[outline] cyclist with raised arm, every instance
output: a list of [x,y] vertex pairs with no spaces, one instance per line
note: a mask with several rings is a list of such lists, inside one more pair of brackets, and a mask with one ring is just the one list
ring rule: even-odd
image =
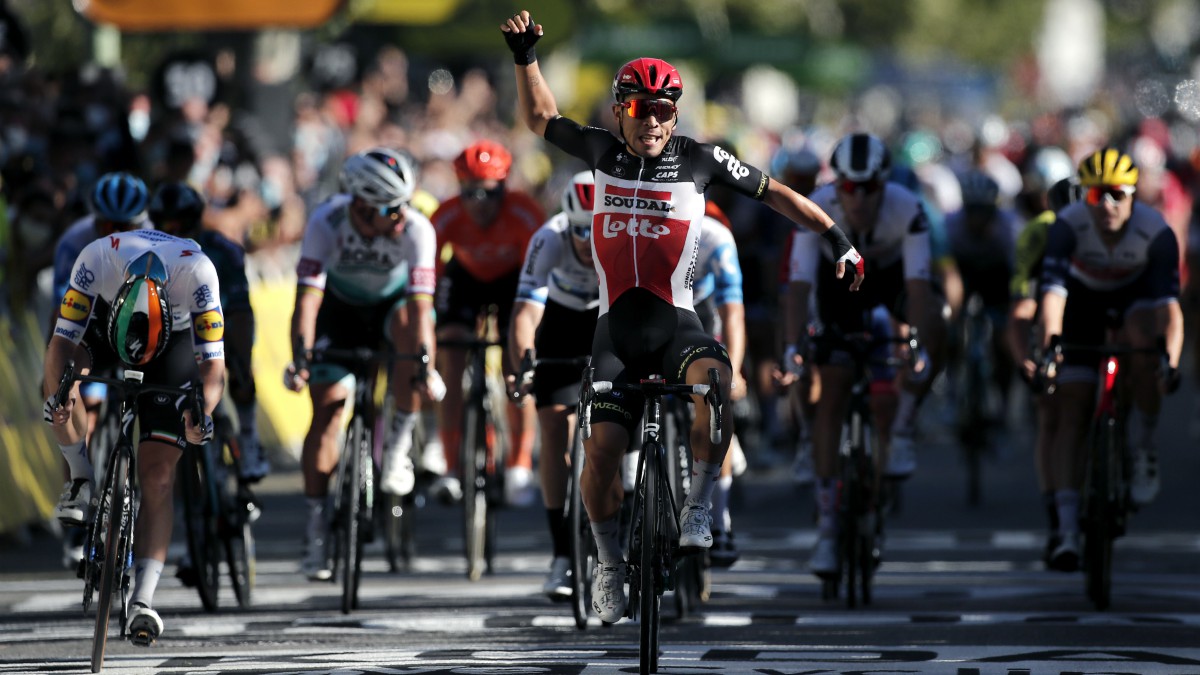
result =
[[251,483],[259,482],[269,471],[270,465],[258,439],[256,420],[256,392],[251,366],[251,355],[255,332],[255,322],[249,295],[249,283],[246,275],[244,248],[218,232],[201,226],[206,201],[199,192],[184,182],[170,182],[157,187],[147,208],[155,229],[196,241],[217,270],[222,295],[220,302],[225,314],[226,328],[226,359],[229,389],[237,414],[239,437],[241,479]]
[[[1043,347],[1058,335],[1066,345],[1109,345],[1109,329],[1116,330],[1117,341],[1134,348],[1153,349],[1161,336],[1165,338],[1170,372],[1161,373],[1157,354],[1132,353],[1130,371],[1133,394],[1133,470],[1129,495],[1136,505],[1150,504],[1160,489],[1155,434],[1164,389],[1170,391],[1179,384],[1178,365],[1183,343],[1183,320],[1179,300],[1179,246],[1175,235],[1160,213],[1135,198],[1139,170],[1130,156],[1117,148],[1105,147],[1084,158],[1077,170],[1083,199],[1059,211],[1048,233],[1041,282],[1041,321]],[[1051,568],[1074,572],[1080,559],[1079,507],[1086,447],[1084,441],[1095,404],[1099,355],[1067,352],[1057,369],[1057,385],[1053,395],[1058,423],[1051,447],[1050,469],[1059,521],[1059,541],[1050,558]]]
[[[888,181],[890,155],[880,138],[864,133],[853,133],[837,142],[830,160],[837,180],[816,190],[811,197],[820,207],[849,224],[850,238],[864,247],[874,281],[867,292],[852,294],[847,283],[829,276],[840,254],[816,237],[801,231],[794,237],[790,254],[789,286],[785,308],[785,366],[797,374],[803,361],[810,320],[845,333],[871,333],[871,315],[876,306],[883,304],[896,321],[915,325],[929,354],[940,354],[942,328],[938,300],[931,281],[929,226],[919,198],[907,188]],[[818,536],[808,568],[819,576],[837,573],[837,512],[836,459],[856,374],[849,354],[833,341],[821,340],[812,358],[821,386],[814,419],[813,440]],[[914,427],[919,397],[927,391],[934,366],[926,357],[918,374],[902,370],[898,375],[898,399],[891,428],[880,428],[885,452],[890,441],[886,473],[897,477],[909,475],[915,468]],[[816,310],[809,310],[810,291],[815,288]]]
[[[467,147],[453,162],[461,190],[460,194],[445,201],[431,217],[438,235],[438,247],[449,246],[454,254],[440,275],[437,297],[438,340],[465,341],[476,335],[476,325],[489,306],[496,306],[499,335],[506,335],[527,245],[545,219],[543,211],[529,195],[505,186],[513,158],[507,149],[492,140],[481,140]],[[441,406],[440,430],[447,467],[446,475],[437,480],[432,490],[447,501],[457,501],[462,493],[458,477],[462,433],[463,381],[468,351],[459,347],[445,347],[440,351],[448,389]],[[507,502],[521,504],[534,497],[532,468],[536,413],[532,408],[508,405],[511,448],[504,481]],[[504,359],[504,374],[511,376],[516,365]]]
[[76,260],[46,354],[44,369],[44,415],[71,468],[76,501],[65,500],[57,508],[60,520],[83,525],[95,470],[82,452],[86,420],[83,407],[77,404],[78,384],[60,407],[53,408],[53,399],[68,361],[73,360],[81,375],[117,366],[144,372],[144,383],[175,387],[189,386],[198,376],[203,385],[205,420],[193,420],[190,410],[179,411],[177,400],[149,393],[138,399],[140,437],[137,466],[141,500],[134,529],[134,583],[127,631],[149,637],[134,644],[149,645],[163,632],[163,622],[151,604],[162,572],[173,527],[173,497],[175,466],[188,443],[202,444],[212,437],[211,413],[222,396],[224,384],[223,316],[216,270],[195,242],[148,229],[111,234],[86,246]]
[[[417,353],[422,347],[434,355],[433,298],[435,287],[435,234],[429,220],[407,204],[415,188],[414,169],[406,156],[386,148],[373,148],[350,156],[343,165],[340,178],[344,191],[329,198],[312,213],[306,228],[297,270],[298,286],[291,331],[294,343],[305,349],[377,349],[385,341],[402,353]],[[326,506],[330,477],[338,463],[341,415],[354,389],[355,366],[332,359],[299,372],[290,363],[285,372],[285,384],[298,393],[308,384],[314,415],[303,445],[301,464],[308,507],[306,551],[301,570],[312,580],[328,580],[331,575],[327,547],[330,524]],[[386,435],[379,488],[388,494],[403,495],[412,491],[415,480],[410,452],[413,430],[418,420],[423,390],[439,398],[442,383],[432,368],[425,382],[415,382],[418,365],[411,360],[394,363],[390,380],[396,408]]]
[[[855,266],[854,289],[862,283],[861,258],[829,217],[811,202],[717,147],[674,134],[683,82],[678,72],[667,62],[651,58],[636,59],[619,68],[612,85],[614,100],[611,110],[618,133],[580,125],[561,116],[536,60],[535,44],[543,31],[524,9],[500,25],[514,58],[520,117],[533,132],[594,168],[596,188],[592,248],[600,283],[600,310],[591,354],[596,380],[626,382],[658,374],[675,383],[707,384],[709,369],[717,369],[726,401],[732,379],[729,358],[717,341],[704,332],[692,305],[693,265],[705,207],[704,191],[712,183],[722,183],[743,194],[766,202],[795,221],[825,234],[838,252],[838,272],[844,274],[847,262]],[[597,396],[593,408],[593,434],[585,443],[587,462],[581,487],[598,550],[592,607],[603,621],[614,622],[624,615],[626,567],[620,541],[619,512],[622,495],[619,466],[642,413],[642,398],[617,391]],[[698,402],[692,431],[693,477],[680,517],[680,548],[687,552],[712,547],[709,502],[732,432],[730,407],[722,409],[723,441],[716,445],[709,437],[709,409]]]

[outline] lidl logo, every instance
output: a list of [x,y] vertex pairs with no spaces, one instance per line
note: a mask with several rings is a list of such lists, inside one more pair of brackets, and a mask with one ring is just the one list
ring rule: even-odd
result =
[[83,324],[92,312],[93,297],[72,288],[67,290],[60,305],[60,316],[67,321],[79,324]]
[[224,326],[223,316],[219,310],[210,310],[194,315],[193,322],[194,332],[198,342],[205,343],[217,342],[223,340]]

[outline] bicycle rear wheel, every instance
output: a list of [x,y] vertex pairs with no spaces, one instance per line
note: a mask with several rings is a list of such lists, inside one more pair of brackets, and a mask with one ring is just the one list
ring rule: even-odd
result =
[[361,570],[362,545],[360,527],[360,517],[364,444],[366,432],[362,418],[356,415],[351,424],[343,451],[346,464],[340,494],[342,503],[338,513],[340,528],[338,546],[340,555],[339,570],[342,575],[342,588],[341,611],[346,615],[357,607],[357,593]]
[[222,557],[222,544],[217,531],[217,520],[220,516],[218,505],[214,503],[213,494],[215,487],[210,483],[215,478],[209,474],[205,460],[206,446],[189,446],[185,452],[180,481],[183,491],[184,520],[187,538],[188,552],[195,576],[196,588],[204,609],[209,612],[215,612],[218,606],[218,592],[220,580],[220,561]]
[[1115,419],[1105,414],[1098,423],[1088,474],[1088,484],[1084,509],[1084,561],[1087,593],[1097,610],[1104,610],[1111,604],[1111,581],[1115,533],[1116,503],[1114,497],[1114,471],[1119,470],[1117,463],[1119,443]]
[[662,587],[658,580],[661,562],[660,528],[664,506],[660,492],[660,477],[662,448],[648,442],[642,449],[645,456],[643,483],[644,494],[641,522],[641,544],[639,564],[639,587],[640,652],[639,672],[643,675],[657,672],[658,631],[660,616]]
[[252,529],[252,511],[255,507],[249,494],[244,494],[240,485],[233,496],[225,494],[222,500],[222,519],[223,529],[222,536],[225,546],[231,584],[239,607],[244,609],[251,605],[253,590],[256,578],[256,545]]
[[[862,535],[859,522],[863,507],[862,487],[856,468],[850,467],[843,474],[841,515],[841,526],[839,530],[839,554],[842,576],[845,582],[847,607],[854,608],[858,605],[859,578],[862,558]],[[844,460],[853,463],[853,456]]]
[[597,558],[595,542],[583,504],[580,488],[584,458],[581,438],[577,429],[573,434],[571,454],[571,473],[568,478],[566,503],[568,511],[567,515],[571,540],[571,564],[572,609],[577,629],[582,630],[587,627],[588,615],[591,599],[591,584]]
[[120,555],[122,548],[122,533],[127,527],[131,530],[132,506],[129,491],[130,468],[128,455],[117,448],[110,464],[110,475],[106,477],[106,489],[99,502],[96,517],[105,530],[103,563],[99,571],[99,596],[97,602],[91,661],[91,669],[94,674],[100,672],[104,659],[113,598],[119,589],[118,581],[126,562]]

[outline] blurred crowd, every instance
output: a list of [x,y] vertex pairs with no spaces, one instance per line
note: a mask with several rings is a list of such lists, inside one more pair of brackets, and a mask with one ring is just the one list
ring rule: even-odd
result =
[[[310,209],[334,191],[342,158],[376,144],[407,151],[417,160],[426,200],[443,200],[459,190],[450,161],[470,142],[487,137],[507,145],[516,159],[508,187],[529,192],[552,214],[567,178],[581,168],[512,122],[508,93],[497,86],[512,77],[506,61],[458,68],[411,67],[409,56],[397,46],[385,46],[373,54],[361,55],[353,75],[336,82],[289,82],[287,119],[267,118],[246,109],[236,64],[228,53],[178,55],[162,65],[145,91],[131,89],[120,70],[88,64],[66,72],[48,72],[7,55],[0,62],[0,281],[3,312],[20,312],[37,305],[40,317],[54,301],[39,278],[51,264],[55,241],[70,224],[88,212],[88,188],[103,173],[122,169],[142,177],[152,189],[163,180],[187,180],[210,200],[204,223],[245,244],[260,275],[287,276]],[[921,193],[934,219],[962,208],[959,178],[971,169],[983,170],[1000,185],[1004,204],[1026,219],[1043,211],[1045,188],[1072,173],[1079,159],[1106,142],[1127,149],[1142,168],[1136,197],[1162,210],[1188,256],[1200,255],[1200,235],[1188,237],[1199,224],[1200,152],[1195,126],[1182,119],[1120,115],[1098,109],[1049,110],[1024,119],[956,117],[924,102],[906,109],[886,128],[873,128],[865,96],[836,104],[837,114],[815,114],[803,124],[781,130],[748,125],[729,84],[710,84],[706,92],[695,86],[688,96],[703,100],[687,133],[732,149],[739,157],[805,193],[829,178],[828,156],[836,139],[850,130],[868,130],[888,140],[896,164],[891,178]],[[762,395],[768,392],[777,343],[777,301],[788,225],[761,204],[717,192],[710,195],[730,216],[743,264],[752,378]],[[603,127],[612,121],[602,100],[588,121]],[[752,417],[772,415],[766,406],[744,413]],[[754,425],[773,435],[770,419]]]

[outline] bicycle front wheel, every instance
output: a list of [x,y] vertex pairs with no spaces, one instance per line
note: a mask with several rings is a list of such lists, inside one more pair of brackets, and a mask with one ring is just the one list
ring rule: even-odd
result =
[[478,582],[486,567],[487,525],[489,507],[487,491],[486,462],[486,439],[482,412],[477,405],[468,404],[464,412],[464,431],[460,455],[463,474],[464,540],[468,579]]
[[243,495],[240,490],[235,497],[225,499],[222,511],[222,521],[224,530],[222,536],[225,546],[231,584],[239,607],[244,609],[251,605],[253,589],[256,577],[256,545],[252,529],[252,511],[254,507],[248,495]]
[[582,500],[582,494],[580,489],[584,456],[581,439],[577,430],[574,436],[571,454],[571,473],[568,478],[567,495],[568,521],[571,540],[571,563],[572,608],[577,629],[583,630],[587,627],[588,615],[591,602],[591,584],[597,557],[595,542]]
[[107,478],[105,494],[100,497],[96,519],[106,518],[103,564],[100,570],[99,593],[95,622],[91,661],[91,669],[94,674],[100,672],[104,659],[113,598],[119,589],[119,580],[126,562],[119,554],[122,548],[122,533],[127,527],[132,531],[132,506],[129,491],[129,455],[117,448],[116,455],[110,463],[110,474]]
[[341,557],[339,564],[343,585],[341,611],[348,615],[357,605],[357,593],[361,570],[361,560],[362,546],[360,528],[360,503],[362,490],[363,448],[366,434],[362,418],[356,415],[348,432],[342,461],[346,463],[344,477],[341,488],[341,508],[339,512],[339,550]]
[[195,578],[197,592],[205,611],[213,612],[217,609],[220,574],[221,544],[217,531],[218,508],[213,499],[211,480],[204,457],[208,447],[190,446],[185,452],[180,481],[183,492],[184,520],[187,538],[188,552]]
[[662,448],[654,443],[647,443],[642,450],[645,455],[643,483],[644,495],[641,522],[641,546],[639,564],[640,588],[639,596],[640,634],[640,673],[644,675],[657,672],[658,631],[660,617],[662,586],[657,580],[661,571],[661,554],[660,528],[665,506],[660,489]]

